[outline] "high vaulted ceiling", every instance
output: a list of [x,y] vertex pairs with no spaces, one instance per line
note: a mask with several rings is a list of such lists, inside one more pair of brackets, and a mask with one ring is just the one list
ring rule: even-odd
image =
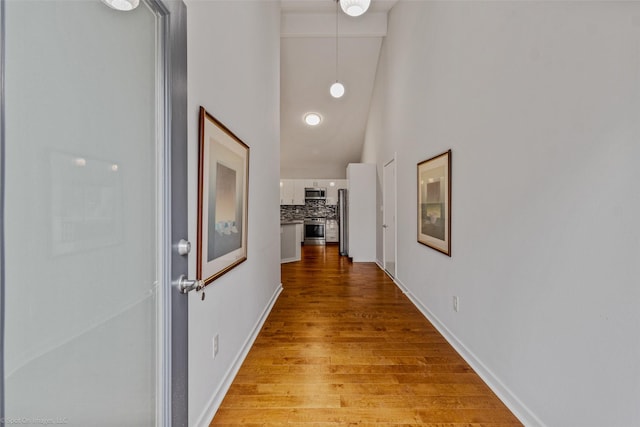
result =
[[[338,79],[344,84],[346,91],[342,98],[334,99],[329,95],[329,87],[336,79],[336,2],[332,0],[281,0],[282,15],[281,40],[281,178],[345,178],[347,163],[359,161],[361,152],[382,39],[386,35],[387,13],[397,0],[372,0],[370,9],[363,15],[356,18],[350,17],[338,10]],[[321,124],[312,128],[305,124],[302,119],[307,112],[318,112],[322,117]]]

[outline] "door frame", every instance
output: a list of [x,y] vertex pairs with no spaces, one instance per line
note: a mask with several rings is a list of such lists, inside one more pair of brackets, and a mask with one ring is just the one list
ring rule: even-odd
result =
[[5,394],[4,385],[4,342],[5,320],[5,258],[4,253],[5,247],[4,231],[5,171],[5,0],[0,0],[0,419],[5,419],[5,403],[4,398]]
[[383,202],[383,225],[386,225],[387,221],[386,217],[388,197],[386,190],[386,167],[394,163],[394,169],[393,183],[394,193],[394,197],[392,202],[392,206],[394,215],[394,222],[393,226],[394,230],[394,239],[393,244],[395,256],[394,271],[392,272],[387,271],[386,267],[387,253],[387,235],[386,228],[382,228],[382,234],[383,258],[382,262],[383,270],[395,280],[397,276],[397,169],[396,154],[394,153],[393,157],[383,165],[383,180],[382,184]]
[[[159,182],[165,196],[162,205],[164,219],[160,229],[164,246],[160,257],[163,264],[160,297],[162,301],[161,329],[160,368],[159,374],[160,387],[157,398],[160,405],[156,425],[188,426],[188,396],[187,392],[188,368],[188,308],[186,295],[181,294],[173,283],[175,278],[188,272],[188,257],[178,254],[177,242],[188,236],[187,167],[187,13],[183,0],[143,0],[157,16],[158,26],[156,36],[160,46],[157,66],[159,74],[157,93],[162,96],[158,113],[158,130],[162,146],[163,175]],[[5,37],[6,23],[5,0],[0,0],[0,397],[5,396],[4,386],[5,276],[4,206],[5,176],[5,83],[6,51]],[[0,419],[5,417],[5,398],[0,398]]]
[[169,266],[169,275],[165,279],[165,291],[168,297],[165,301],[165,355],[168,359],[165,365],[165,377],[168,383],[164,391],[165,411],[164,426],[188,427],[188,299],[186,294],[182,294],[174,283],[182,275],[188,275],[188,256],[178,253],[178,242],[183,239],[188,241],[188,108],[187,97],[188,93],[187,80],[187,10],[183,0],[160,0],[166,11],[164,18],[165,38],[166,106],[165,116],[166,136],[166,191],[170,213],[165,235],[170,237],[170,244],[166,245],[165,265]]

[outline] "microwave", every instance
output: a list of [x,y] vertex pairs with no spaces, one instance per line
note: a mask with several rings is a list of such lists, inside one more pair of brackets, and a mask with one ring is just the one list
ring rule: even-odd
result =
[[312,188],[305,188],[305,199],[318,200],[326,200],[326,188],[322,188],[314,187]]

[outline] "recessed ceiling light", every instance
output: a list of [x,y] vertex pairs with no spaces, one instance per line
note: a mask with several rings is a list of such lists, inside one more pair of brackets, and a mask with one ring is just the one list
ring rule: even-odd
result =
[[304,116],[304,120],[307,125],[312,126],[316,126],[321,123],[322,119],[320,115],[317,113],[310,112],[312,113],[308,113]]
[[116,10],[123,11],[131,11],[139,6],[139,0],[102,0],[103,3]]

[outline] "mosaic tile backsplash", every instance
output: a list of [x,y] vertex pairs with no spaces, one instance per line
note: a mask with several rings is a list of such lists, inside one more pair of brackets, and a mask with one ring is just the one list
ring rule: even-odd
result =
[[311,217],[325,217],[328,219],[337,219],[337,206],[333,205],[326,205],[326,201],[322,200],[307,200],[305,205],[280,205],[280,213],[281,221],[302,220]]

